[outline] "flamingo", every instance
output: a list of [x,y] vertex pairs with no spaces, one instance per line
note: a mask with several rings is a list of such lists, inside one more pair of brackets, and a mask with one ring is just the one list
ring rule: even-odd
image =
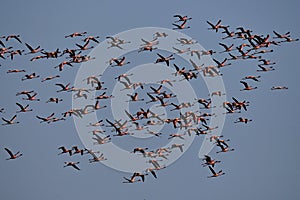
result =
[[79,170],[81,169],[76,165],[80,163],[81,162],[63,162],[66,164],[62,167],[66,167],[71,166],[76,169]]
[[15,159],[23,155],[22,152],[21,154],[19,150],[17,153],[13,154],[12,151],[7,148],[4,148],[10,156],[11,157],[6,159],[6,160],[10,160]]
[[180,19],[174,22],[176,22],[185,21],[193,19],[192,18],[185,15],[185,16],[180,15],[176,14],[177,15],[172,16]]
[[210,166],[209,167],[209,168],[213,175],[212,176],[208,176],[208,178],[217,177],[225,174],[221,169],[219,172],[215,172],[213,168]]
[[159,100],[157,95],[156,97],[153,96],[149,93],[146,94],[150,97],[151,101],[146,102],[146,104],[153,102],[155,102]]
[[242,79],[242,80],[251,79],[257,82],[261,82],[260,81],[258,78],[262,77],[260,76],[247,76],[243,78]]
[[125,59],[127,58],[123,57],[119,59],[115,58],[111,59],[110,64],[112,64],[113,61],[114,63],[115,61],[116,65],[110,65],[113,67],[116,66],[123,66],[127,64],[130,64],[130,62],[125,62]]
[[91,40],[97,43],[98,43],[100,42],[96,39],[101,38],[98,36],[89,36],[87,37],[82,41],[87,42]]
[[242,88],[241,91],[246,90],[253,90],[258,88],[256,87],[249,86],[247,82],[241,81],[239,82],[242,83],[244,86],[243,90]]
[[91,159],[89,159],[89,163],[95,162],[99,162],[107,160],[107,158],[105,158],[103,153],[99,156],[96,155],[95,152],[94,152],[90,150],[88,150],[89,154],[90,154],[94,157]]
[[189,29],[190,27],[191,26],[186,26],[187,20],[183,21],[183,23],[179,25],[177,24],[173,24],[175,23],[171,24],[177,27],[173,28],[173,30],[175,30],[179,29],[180,30],[185,29]]
[[12,34],[13,35],[9,35],[6,37],[6,41],[11,40],[9,39],[14,39],[18,41],[19,43],[23,43],[22,42],[20,39],[20,35]]
[[134,175],[132,175],[131,178],[122,177],[127,181],[122,182],[125,183],[131,183],[140,182],[141,180],[140,179],[136,179],[136,176]]
[[67,149],[63,146],[59,147],[58,150],[59,148],[62,152],[57,155],[60,155],[65,153],[69,153],[70,157],[72,154],[72,149]]
[[96,138],[91,138],[93,139],[97,142],[94,142],[94,144],[103,144],[107,143],[111,141],[110,135],[103,137],[103,138],[96,134],[92,134],[95,135]]
[[139,99],[138,97],[138,93],[137,92],[132,95],[128,94],[126,95],[129,96],[131,100],[129,101],[144,101],[144,99]]
[[143,154],[145,157],[145,150],[148,150],[148,148],[146,148],[136,147],[136,149],[135,147],[131,153],[134,153],[139,152]]
[[148,51],[152,52],[154,50],[158,48],[148,45],[146,45],[142,47],[138,50],[138,54],[139,53],[143,51]]
[[154,92],[151,93],[156,94],[161,94],[161,91],[163,86],[161,84],[157,89],[151,86],[150,85],[150,89]]
[[65,85],[58,83],[56,84],[54,84],[62,88],[62,89],[55,92],[69,91],[73,89],[75,87],[70,87],[70,83],[69,83]]
[[256,71],[261,72],[265,72],[269,71],[273,71],[276,69],[272,66],[270,67],[263,67],[262,65],[258,65],[259,68],[261,68]]
[[77,50],[85,51],[83,50],[88,50],[94,48],[94,46],[88,47],[89,43],[89,39],[83,46],[78,44],[75,45],[80,48]]
[[24,55],[39,53],[38,52],[44,51],[43,50],[45,49],[41,49],[40,46],[39,46],[35,48],[34,48],[27,43],[25,43],[26,46],[29,50],[29,52]]
[[55,78],[59,78],[60,76],[61,75],[58,75],[54,76],[49,76],[42,79],[41,82],[43,82],[51,80]]
[[190,53],[191,56],[195,56],[193,55],[196,54],[198,59],[200,60],[201,58],[201,52],[198,50],[191,50]]
[[82,156],[86,150],[87,149],[80,149],[76,146],[74,146],[73,145],[72,150],[74,150],[74,154],[73,152],[72,155],[80,153]]
[[229,37],[234,37],[235,36],[235,32],[232,31],[231,33],[228,28],[229,27],[221,27],[225,30],[221,33],[225,33],[227,36],[222,38],[222,39],[231,38]]
[[174,60],[176,58],[174,58],[172,53],[170,56],[166,57],[162,56],[161,54],[157,53],[157,54],[159,57],[156,61],[155,63],[164,62],[168,65],[166,66],[169,66],[170,60]]
[[167,139],[178,138],[183,139],[184,141],[184,137],[182,136],[187,135],[185,133],[183,134],[172,134],[168,135],[171,136]]
[[18,103],[15,104],[20,108],[19,112],[18,110],[17,113],[22,112],[27,112],[32,111],[32,109],[28,109],[29,105],[29,104],[24,107],[24,106]]
[[51,52],[42,51],[41,53],[44,54],[47,59],[50,58],[57,58],[59,53],[61,53],[58,47],[55,51]]
[[142,40],[141,38],[142,42],[146,43],[145,44],[141,44],[141,46],[153,46],[159,44],[159,42],[157,38],[153,39],[152,41],[148,41],[142,38]]
[[4,125],[8,125],[17,124],[21,122],[15,122],[15,121],[17,117],[17,115],[15,115],[9,120],[8,120],[2,117],[2,120],[7,123],[1,124]]
[[230,26],[225,26],[221,25],[221,20],[219,20],[215,25],[208,21],[207,22],[211,27],[207,29],[216,30],[214,31],[218,32],[218,29],[221,28],[226,28],[224,27],[228,28]]
[[219,43],[220,46],[221,44],[222,48],[223,46],[225,50],[221,52],[220,53],[232,51],[234,47],[234,44],[232,44],[229,46],[225,45],[227,44]]
[[64,61],[62,62],[57,66],[53,67],[55,68],[59,68],[59,71],[62,71],[65,65],[68,65],[72,67],[72,65],[73,67],[72,62],[68,61]]
[[179,41],[179,44],[186,45],[191,45],[197,43],[197,41],[195,41],[192,39],[183,38],[180,38],[176,40]]
[[253,120],[246,118],[240,117],[237,119],[238,120],[233,123],[237,123],[241,122],[247,124],[247,123],[252,121]]
[[216,145],[219,146],[221,149],[222,150],[215,153],[219,153],[224,152],[234,151],[236,149],[229,149],[229,147],[225,147],[221,144]]
[[161,85],[165,83],[166,83],[173,87],[172,81],[173,82],[177,81],[175,80],[163,79],[165,80],[158,81],[157,83],[161,84]]
[[232,104],[234,107],[240,110],[242,109],[240,108],[244,108],[245,111],[247,111],[247,107],[249,102],[243,101],[238,101],[236,98],[232,97],[232,98],[234,102]]
[[160,33],[161,32],[157,32],[153,34],[155,38],[162,37],[166,37],[169,35],[165,33],[164,32]]
[[289,88],[285,86],[274,86],[270,89],[273,90],[286,90]]
[[218,65],[215,67],[221,68],[222,67],[231,65],[231,63],[225,64],[226,63],[228,59],[226,58],[221,62],[220,62],[215,59],[212,60]]
[[47,103],[51,102],[58,103],[61,101],[63,101],[63,99],[55,98],[56,97],[51,97],[45,102]]
[[202,164],[203,167],[211,165],[213,168],[216,163],[220,163],[222,161],[219,161],[213,160],[210,156],[206,155],[203,156],[206,157],[202,160],[205,160],[205,163]]
[[46,58],[46,56],[44,56],[38,55],[40,56],[36,56],[30,59],[30,61],[34,61],[39,59]]
[[80,36],[84,36],[87,32],[86,31],[84,32],[75,32],[71,34],[65,36],[65,38],[71,37],[72,38]]
[[263,59],[258,60],[264,63],[260,65],[272,65],[276,64],[276,62],[272,62],[269,60]]
[[181,151],[179,152],[183,152],[183,148],[184,144],[172,144],[170,148],[171,149],[177,148]]
[[21,79],[22,81],[32,79],[41,77],[38,75],[35,74],[37,73],[30,73],[32,74],[27,74]]
[[50,114],[49,116],[45,117],[44,117],[37,116],[35,117],[39,119],[43,121],[40,121],[40,123],[44,122],[48,122],[52,120],[55,113]]
[[186,53],[190,51],[190,48],[184,49],[180,49],[173,47],[171,47],[175,50],[176,50],[177,55],[178,54],[181,54]]
[[26,70],[20,69],[12,69],[10,70],[9,70],[5,73],[15,73],[26,72]]
[[285,34],[280,34],[275,31],[272,32],[277,36],[272,38],[275,38],[273,39],[279,38],[284,39],[290,37],[290,32],[286,32]]
[[182,74],[186,73],[186,71],[185,67],[181,68],[181,69],[175,64],[173,64],[176,70],[176,72],[174,74],[175,76],[180,75],[184,75]]

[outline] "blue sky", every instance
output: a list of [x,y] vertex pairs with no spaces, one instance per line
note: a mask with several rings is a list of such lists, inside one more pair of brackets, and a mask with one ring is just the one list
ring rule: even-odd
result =
[[[67,66],[61,74],[54,68],[59,62],[55,60],[27,61],[31,57],[16,56],[14,60],[0,60],[1,91],[0,108],[5,107],[5,113],[0,113],[0,117],[9,118],[14,115],[17,109],[15,102],[27,103],[15,96],[17,91],[35,89],[42,102],[29,102],[30,106],[35,110],[31,113],[17,114],[20,124],[0,127],[0,168],[2,181],[0,196],[4,199],[69,199],[94,198],[119,199],[123,198],[140,199],[194,199],[198,198],[249,199],[294,199],[298,197],[300,160],[297,147],[300,137],[297,131],[300,127],[298,117],[300,96],[297,81],[299,71],[298,63],[299,41],[273,48],[274,52],[263,56],[275,62],[275,71],[261,74],[261,83],[249,82],[259,88],[254,91],[239,91],[243,87],[239,82],[241,78],[247,75],[256,75],[257,63],[253,61],[237,61],[231,66],[222,70],[228,101],[232,96],[250,101],[249,111],[240,114],[253,120],[250,124],[233,124],[238,115],[227,116],[222,134],[231,140],[230,144],[236,151],[221,155],[215,154],[217,147],[212,150],[211,155],[222,161],[216,168],[225,170],[226,175],[215,179],[207,179],[210,170],[202,167],[198,155],[203,136],[196,138],[191,146],[181,158],[165,169],[157,172],[158,179],[148,176],[143,184],[122,184],[122,177],[131,175],[117,171],[98,163],[88,163],[88,156],[75,155],[71,157],[65,155],[57,156],[59,152],[58,147],[63,145],[69,147],[76,145],[83,147],[72,119],[51,124],[40,124],[35,115],[46,116],[54,112],[58,115],[72,107],[72,96],[68,93],[57,94],[55,83],[73,83],[80,64],[71,68]],[[106,36],[117,34],[133,28],[150,27],[172,28],[174,14],[190,15],[193,19],[189,23],[191,28],[182,32],[195,39],[206,49],[223,50],[218,44],[221,40],[222,35],[209,30],[206,21],[216,22],[220,19],[232,29],[241,26],[248,28],[259,34],[272,34],[273,30],[283,33],[290,31],[293,38],[299,38],[299,2],[288,3],[284,2],[264,1],[243,2],[239,1],[175,1],[163,2],[154,0],[150,2],[134,1],[29,1],[23,2],[1,1],[2,10],[1,14],[2,24],[0,35],[21,34],[21,40],[35,46],[39,45],[46,50],[52,51],[58,48],[74,47],[74,42],[79,40],[65,39],[64,36],[74,32],[87,31],[89,35],[99,35],[102,42]],[[29,72],[35,72],[43,77],[50,75],[60,74],[62,78],[43,84],[38,80],[21,81],[23,74],[7,74],[6,70],[15,68],[24,69]],[[3,147],[8,147],[14,151],[20,150],[24,155],[16,160],[6,161],[7,155]],[[81,172],[63,167],[65,161],[80,161]],[[58,96],[65,100],[57,105],[43,103],[51,96]],[[290,89],[283,91],[271,91],[270,87],[284,84]],[[13,40],[6,44],[15,48],[27,49]],[[216,54],[215,58],[222,61],[224,54]],[[198,96],[207,97],[206,89]]]

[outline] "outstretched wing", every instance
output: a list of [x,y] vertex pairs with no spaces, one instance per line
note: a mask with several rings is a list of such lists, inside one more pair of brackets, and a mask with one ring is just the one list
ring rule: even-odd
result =
[[152,99],[150,100],[155,101],[157,99],[150,94],[148,92],[147,95]]
[[50,118],[53,117],[55,113],[53,113],[46,118]]
[[212,173],[212,174],[216,174],[216,173],[212,167],[210,165],[209,168]]
[[20,107],[21,110],[25,109],[24,108],[21,104],[17,103],[15,104]]
[[35,117],[41,120],[45,120],[45,118],[37,116]]
[[207,21],[206,21],[213,29],[214,26],[211,22]]
[[54,84],[61,87],[61,88],[65,88],[66,87],[62,84],[58,83]]
[[211,162],[211,157],[207,155],[205,155],[205,159],[207,162]]
[[115,127],[115,124],[110,121],[107,119],[106,118],[107,124],[108,122],[111,126]]
[[5,148],[4,148],[12,158],[14,155],[13,154],[9,149]]
[[234,97],[231,98],[237,103],[239,103],[239,101]]
[[132,121],[133,117],[126,109],[125,111],[126,114]]
[[14,115],[11,119],[10,121],[14,121],[16,119],[17,115]]
[[240,81],[240,83],[242,83],[245,87],[245,88],[249,87],[247,83],[248,82]]
[[89,154],[91,154],[95,160],[96,159],[98,158],[95,153],[91,150],[88,150]]
[[73,164],[72,167],[78,170],[80,170],[80,168],[75,164]]
[[25,43],[26,47],[31,51],[35,51],[34,50],[29,44]]
[[150,170],[150,173],[156,178],[157,178],[156,174],[154,170]]
[[164,57],[158,53],[157,54],[160,58],[165,59],[165,57]]
[[183,19],[181,15],[177,15],[177,14],[172,17],[178,17],[179,19]]
[[228,49],[227,45],[223,44],[224,43],[220,43],[218,44],[222,46],[226,49]]
[[212,60],[219,65],[222,64],[220,62],[215,59]]

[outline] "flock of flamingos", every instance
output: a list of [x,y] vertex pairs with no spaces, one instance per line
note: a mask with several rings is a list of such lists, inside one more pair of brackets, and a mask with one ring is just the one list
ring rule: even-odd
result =
[[[172,134],[153,132],[148,129],[149,133],[159,138],[166,134],[169,139],[176,137],[183,139],[191,134],[202,135],[210,134],[210,138],[220,150],[215,153],[223,153],[235,150],[228,145],[229,139],[225,139],[221,136],[215,136],[210,133],[215,127],[209,127],[207,120],[215,115],[209,111],[213,107],[211,98],[223,95],[220,91],[213,92],[209,98],[200,98],[193,102],[178,104],[168,102],[177,95],[165,91],[164,84],[172,85],[172,80],[162,80],[157,87],[143,85],[143,83],[131,83],[130,74],[119,74],[115,79],[124,85],[124,89],[141,88],[147,95],[148,99],[141,99],[138,92],[128,95],[128,100],[132,102],[138,101],[143,102],[147,105],[157,102],[164,107],[171,107],[170,112],[178,112],[178,118],[166,118],[148,109],[141,109],[135,113],[125,110],[128,119],[123,123],[119,120],[103,119],[97,122],[90,122],[90,126],[96,128],[93,131],[95,145],[104,145],[112,140],[110,135],[102,136],[103,132],[96,129],[100,126],[105,127],[116,134],[112,136],[121,136],[130,135],[139,130],[144,129],[156,124],[171,124],[173,129],[185,129],[187,134]],[[250,30],[243,27],[233,28],[222,24],[220,19],[217,23],[207,22],[210,30],[222,35],[222,40],[219,44],[222,51],[218,52],[226,57],[221,61],[214,58],[215,66],[206,66],[197,64],[192,59],[190,67],[181,67],[176,64],[174,55],[185,53],[195,57],[200,61],[203,56],[213,56],[218,53],[214,50],[203,51],[197,50],[191,50],[190,46],[195,42],[184,38],[178,38],[179,43],[189,48],[181,49],[175,48],[171,55],[164,55],[156,52],[157,58],[153,63],[165,63],[167,67],[174,67],[174,76],[180,76],[185,81],[191,81],[198,78],[200,73],[209,77],[222,76],[222,67],[229,67],[235,60],[254,60],[257,64],[256,73],[241,78],[241,90],[251,91],[258,88],[252,84],[260,82],[261,73],[267,73],[275,70],[275,62],[269,60],[264,56],[273,52],[271,48],[299,40],[292,38],[290,32],[280,33],[273,31],[274,35],[259,35]],[[86,32],[76,32],[64,37],[67,39],[78,38],[82,43],[76,43],[74,48],[58,49],[54,51],[47,51],[39,46],[34,46],[23,41],[20,35],[10,35],[0,37],[0,65],[5,68],[1,60],[11,63],[20,56],[27,56],[31,62],[42,62],[37,60],[62,59],[55,67],[61,75],[65,70],[65,67],[72,67],[77,64],[95,59],[85,54],[89,50],[95,48],[91,45],[99,43],[99,36],[88,36]],[[107,107],[99,103],[104,99],[109,99],[114,97],[103,92],[107,86],[97,75],[86,78],[87,83],[92,89],[76,88],[69,84],[56,83],[58,96],[61,92],[73,92],[73,98],[87,98],[87,94],[91,89],[102,93],[97,96],[95,105],[89,105],[80,109],[71,109],[59,115],[50,112],[48,116],[35,115],[36,119],[43,123],[48,124],[67,120],[68,116],[83,117],[87,114]],[[41,100],[35,90],[25,90],[17,92],[16,96],[21,97],[20,101],[15,102],[17,109],[15,114],[6,113],[4,108],[0,108],[0,112],[4,127],[23,123],[18,121],[18,116],[30,112],[34,112],[26,102],[34,102],[58,104],[64,101],[59,96]],[[156,171],[165,168],[156,160],[151,158],[160,158],[167,159],[168,153],[176,149],[182,152],[183,145],[175,144],[168,148],[161,148],[153,151],[147,148],[135,147],[131,153],[137,153],[149,158],[149,162],[153,166],[142,172],[133,172],[132,176],[124,177],[124,183],[144,182],[146,176],[150,173],[157,179]],[[75,146],[68,148],[62,146],[58,148],[59,154],[80,155],[91,155],[89,162],[100,162],[107,159],[103,153]],[[17,73],[22,74],[21,81],[37,81],[46,82],[50,84],[61,79],[60,75],[41,76],[36,73],[28,73],[26,69],[15,69],[6,70],[7,75]],[[233,97],[228,101],[223,103],[225,114],[246,112],[249,105],[248,101]],[[157,32],[153,34],[153,41],[147,41],[141,37],[141,47],[136,50],[139,52],[147,52],[154,54],[160,39],[169,37],[166,33]],[[226,174],[221,170],[216,170],[216,165],[221,162],[210,155],[204,155],[202,166],[207,167],[211,173],[210,177],[216,177]],[[191,28],[188,24],[192,18],[187,16],[174,15],[175,21],[172,25],[174,30],[182,30]],[[109,36],[105,38],[109,44],[109,48],[116,48],[123,49],[126,43],[131,43],[120,38]],[[115,68],[130,65],[125,56],[118,58],[112,58],[108,61],[108,65]],[[4,148],[8,155],[7,160],[14,160],[24,155],[15,148]],[[182,109],[190,106],[198,103],[206,112],[199,111],[182,113]],[[71,167],[80,171],[79,162],[65,162],[63,167]],[[253,120],[243,117],[237,117],[235,123],[248,123]],[[269,90],[287,90],[287,86],[274,86]],[[24,45],[24,49],[15,49],[14,44]],[[240,41],[239,45],[231,44],[231,41]],[[130,130],[128,124],[132,125],[136,129]],[[192,124],[197,124],[197,128],[190,128]],[[146,124],[142,125],[141,120],[147,120]]]

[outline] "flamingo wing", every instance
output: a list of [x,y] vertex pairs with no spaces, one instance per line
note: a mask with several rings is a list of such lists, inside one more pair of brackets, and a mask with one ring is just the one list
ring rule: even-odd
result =
[[12,158],[14,155],[8,148],[4,148],[8,153]]

